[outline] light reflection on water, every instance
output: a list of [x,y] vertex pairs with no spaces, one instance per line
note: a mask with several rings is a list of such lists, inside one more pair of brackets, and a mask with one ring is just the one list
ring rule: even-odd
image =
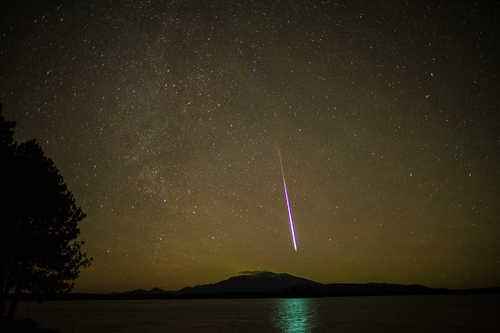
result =
[[310,332],[312,329],[312,324],[314,321],[314,305],[312,304],[310,299],[298,298],[290,298],[286,299],[278,299],[276,318],[277,325],[280,331],[289,333],[300,332]]

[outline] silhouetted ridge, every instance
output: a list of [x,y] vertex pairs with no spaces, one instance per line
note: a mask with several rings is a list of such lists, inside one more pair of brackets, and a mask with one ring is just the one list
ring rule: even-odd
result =
[[[445,289],[438,289],[417,285],[406,285],[383,283],[350,284],[342,283],[322,284],[314,281],[284,273],[276,273],[265,271],[244,271],[238,275],[216,283],[183,288],[174,294],[179,297],[324,297],[333,296],[408,295],[442,294],[477,292],[475,290],[471,290],[457,291]],[[483,291],[477,290],[481,293],[492,292],[499,292],[494,287]]]
[[322,286],[322,284],[303,278],[284,273],[276,273],[264,271],[247,271],[238,276],[232,277],[214,284],[201,285],[193,287],[187,287],[180,290],[178,294],[187,295],[196,295],[235,294],[245,294],[254,293],[258,294],[281,293],[289,289],[296,288],[312,288]]
[[464,294],[500,294],[500,287],[452,290],[454,289],[432,288],[419,285],[407,285],[384,283],[370,283],[358,284],[340,283],[324,284],[285,273],[275,273],[267,271],[243,271],[238,275],[216,283],[187,287],[177,291],[168,291],[157,288],[149,290],[139,289],[132,291],[107,294],[76,294],[58,295],[57,299],[164,299],[187,298],[235,298],[278,297],[323,297],[346,296],[374,296],[397,295],[435,295]]
[[123,294],[138,295],[142,295],[161,294],[168,293],[168,291],[163,290],[159,288],[153,288],[150,290],[138,289],[131,291],[124,292]]

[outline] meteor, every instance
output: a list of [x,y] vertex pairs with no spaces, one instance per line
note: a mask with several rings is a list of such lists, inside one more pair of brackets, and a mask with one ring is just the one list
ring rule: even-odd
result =
[[291,232],[294,248],[297,253],[297,245],[296,240],[292,215],[288,194],[285,178],[283,164],[280,150],[278,148],[278,151],[280,162],[281,171],[285,195],[287,206]]

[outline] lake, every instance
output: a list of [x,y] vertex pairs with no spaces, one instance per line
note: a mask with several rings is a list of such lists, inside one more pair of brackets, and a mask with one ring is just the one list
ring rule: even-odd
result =
[[64,332],[218,332],[420,332],[467,332],[492,330],[499,327],[500,295],[448,295],[446,296],[404,296],[305,298],[181,300],[137,300],[115,301],[106,300],[74,301],[51,301],[42,303],[26,302],[20,304],[18,317],[31,317],[43,327],[60,329]]

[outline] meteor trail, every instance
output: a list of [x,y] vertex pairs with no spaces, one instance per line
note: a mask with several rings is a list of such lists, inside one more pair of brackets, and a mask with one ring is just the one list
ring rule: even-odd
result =
[[278,148],[278,151],[280,162],[281,171],[284,189],[285,196],[288,210],[289,219],[292,238],[295,251],[297,252],[297,247],[294,229],[293,219],[292,216],[287,189],[285,178],[284,171],[281,154],[280,150]]

